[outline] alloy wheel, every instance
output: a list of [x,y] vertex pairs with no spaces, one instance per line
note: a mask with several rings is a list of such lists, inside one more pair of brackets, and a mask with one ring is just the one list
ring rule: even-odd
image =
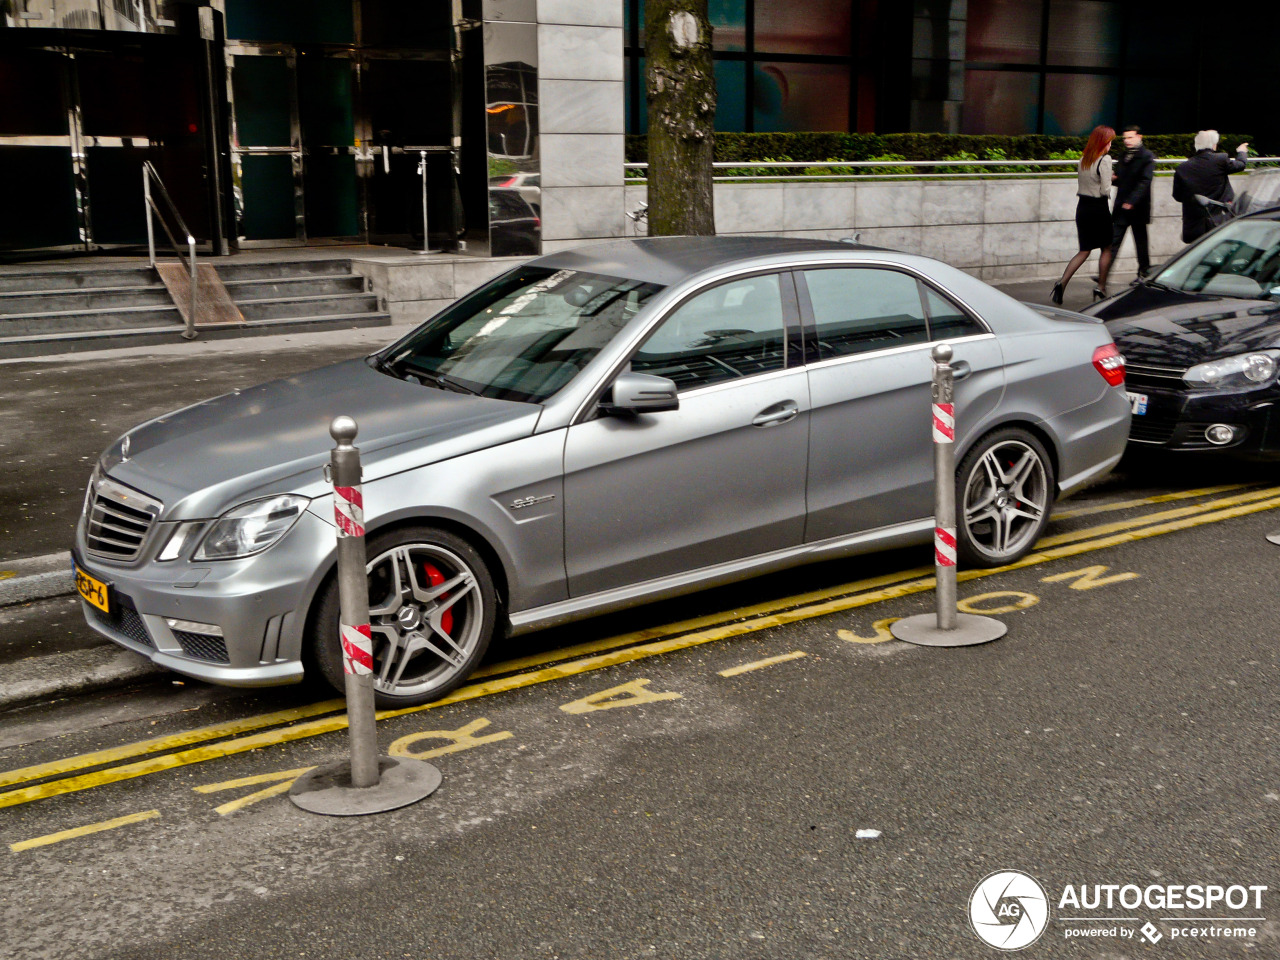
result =
[[468,671],[477,648],[483,639],[484,601],[476,573],[460,555],[438,544],[414,542],[387,549],[368,563],[371,632],[374,643],[374,679],[377,692],[407,698],[446,686]]
[[1007,439],[993,444],[983,453],[969,471],[962,498],[963,523],[972,546],[989,559],[999,561],[1014,558],[1029,549],[1043,528],[1050,503],[1048,472],[1039,452],[1021,439]]

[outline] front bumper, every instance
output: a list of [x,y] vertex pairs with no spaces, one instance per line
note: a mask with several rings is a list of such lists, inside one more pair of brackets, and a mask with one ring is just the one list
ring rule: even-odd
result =
[[[1275,405],[1280,399],[1280,391],[1274,386],[1229,389],[1217,392],[1191,391],[1168,385],[1140,381],[1126,385],[1129,392],[1147,395],[1147,413],[1133,416],[1129,438],[1131,449],[1188,454],[1216,453],[1251,459],[1271,459],[1280,457],[1280,424]],[[1224,424],[1236,430],[1236,436],[1227,444],[1215,444],[1209,441],[1205,431],[1214,424]]]
[[163,545],[164,535],[153,537],[139,560],[124,565],[87,555],[81,523],[72,557],[78,567],[91,576],[110,585],[108,614],[81,600],[88,626],[117,644],[145,656],[161,667],[201,680],[222,685],[253,687],[297,682],[302,678],[301,649],[307,609],[324,570],[331,564],[335,541],[332,527],[306,511],[281,541],[259,555],[239,560],[196,564],[183,560],[159,562],[153,558]]

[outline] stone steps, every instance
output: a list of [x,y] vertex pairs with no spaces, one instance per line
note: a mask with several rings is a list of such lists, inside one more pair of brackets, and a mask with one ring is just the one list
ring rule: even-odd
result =
[[[0,360],[129,346],[147,346],[182,341],[183,320],[155,270],[148,266],[42,268],[0,273]],[[211,261],[244,319],[245,323],[196,326],[201,339],[389,325],[392,319],[379,306],[364,277],[353,274],[349,259],[331,259],[241,263]]]

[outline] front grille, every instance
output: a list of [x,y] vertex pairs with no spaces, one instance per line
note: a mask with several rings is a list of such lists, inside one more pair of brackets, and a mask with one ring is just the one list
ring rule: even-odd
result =
[[119,604],[117,596],[113,613],[107,613],[91,605],[87,607],[93,617],[110,630],[146,647],[155,647],[141,617],[134,609]]
[[1132,417],[1129,436],[1132,441],[1146,443],[1167,443],[1172,437],[1177,423],[1175,419],[1149,415]]
[[230,663],[224,638],[210,635],[173,630],[173,635],[181,647],[185,655],[191,658],[216,663]]
[[1146,389],[1184,391],[1187,386],[1182,378],[1185,371],[1179,368],[1168,368],[1137,364],[1126,364],[1125,375],[1125,388],[1133,392],[1142,392]]
[[85,532],[87,552],[102,558],[121,561],[129,561],[137,558],[162,505],[157,501],[108,478],[103,478],[96,483],[90,498]]

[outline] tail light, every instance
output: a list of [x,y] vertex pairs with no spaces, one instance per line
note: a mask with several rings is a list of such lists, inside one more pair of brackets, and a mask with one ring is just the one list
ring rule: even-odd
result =
[[1095,348],[1092,358],[1093,365],[1110,386],[1120,386],[1124,384],[1125,378],[1125,362],[1114,342]]
[[498,188],[512,188],[516,183],[517,179],[514,175],[492,185]]

